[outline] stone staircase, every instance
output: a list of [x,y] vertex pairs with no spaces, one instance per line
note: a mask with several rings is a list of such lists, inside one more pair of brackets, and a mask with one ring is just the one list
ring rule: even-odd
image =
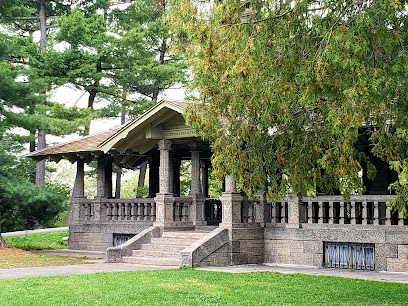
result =
[[191,246],[192,244],[201,239],[211,231],[214,227],[205,227],[207,228],[193,231],[171,231],[163,232],[162,236],[158,238],[152,238],[150,243],[144,244],[142,245],[141,249],[135,250],[132,251],[132,256],[127,256],[121,258],[124,263],[130,263],[147,265],[166,266],[180,266],[180,252],[187,247]]

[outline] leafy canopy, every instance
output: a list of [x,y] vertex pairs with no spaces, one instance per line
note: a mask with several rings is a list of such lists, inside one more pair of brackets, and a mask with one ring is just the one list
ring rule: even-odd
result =
[[363,191],[362,181],[358,173],[366,159],[365,155],[357,151],[354,145],[362,128],[370,129],[372,150],[378,157],[388,161],[399,174],[399,180],[394,186],[399,192],[395,203],[401,207],[405,205],[408,192],[407,109],[408,70],[406,1],[366,1],[354,0],[332,1],[251,1],[230,0],[214,3],[207,9],[200,9],[188,0],[173,0],[171,15],[172,29],[178,37],[176,48],[185,53],[192,67],[194,78],[191,87],[197,95],[190,97],[196,101],[188,111],[187,119],[203,137],[211,141],[214,153],[213,166],[222,174],[232,173],[240,180],[246,192],[268,188],[270,196],[283,196],[289,187],[296,192],[306,193],[317,186],[326,191],[341,189],[344,195]]

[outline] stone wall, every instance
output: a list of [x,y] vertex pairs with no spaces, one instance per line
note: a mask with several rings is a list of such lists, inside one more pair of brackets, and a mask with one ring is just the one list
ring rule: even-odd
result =
[[254,225],[252,226],[248,224],[244,227],[240,228],[234,228],[230,229],[231,258],[230,265],[251,264],[259,264],[264,262],[264,228]]
[[344,224],[339,225],[335,224],[301,224],[301,228],[278,228],[266,227],[264,232],[265,244],[265,263],[293,264],[308,265],[322,267],[324,262],[323,255],[323,242],[371,243],[375,245],[375,269],[379,271],[383,270],[399,272],[408,272],[408,228],[398,226],[368,226]]
[[90,223],[88,224],[70,224],[69,243],[69,248],[76,250],[104,251],[109,247],[113,247],[113,234],[132,234],[136,235],[153,224],[150,222],[141,223],[143,222],[116,223],[95,224]]

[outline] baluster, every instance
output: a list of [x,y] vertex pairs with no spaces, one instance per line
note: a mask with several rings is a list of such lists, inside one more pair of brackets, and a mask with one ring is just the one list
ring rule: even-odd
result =
[[374,202],[373,203],[373,223],[374,225],[378,225],[380,224],[379,219],[379,203],[380,202],[376,201]]
[[118,220],[123,220],[123,212],[122,207],[123,207],[122,203],[118,203]]
[[329,207],[328,216],[328,223],[330,224],[334,224],[334,202],[330,201],[328,203]]
[[117,209],[118,211],[117,203],[113,203],[112,206],[113,206],[112,209],[112,220],[118,220],[117,217]]
[[404,217],[401,211],[399,209],[398,212],[398,219],[399,217],[397,225],[399,225],[403,226],[404,224]]
[[107,209],[107,220],[110,220],[108,221],[112,220],[112,205],[113,204],[109,203],[106,205]]
[[131,204],[129,203],[125,203],[125,219],[127,220],[131,220]]
[[151,217],[151,221],[155,221],[156,219],[156,203],[152,203],[151,206],[152,204]]
[[285,223],[286,221],[286,207],[285,202],[281,202],[281,223]]
[[188,221],[189,219],[189,203],[183,203],[183,221]]
[[251,219],[251,223],[254,223],[255,222],[256,210],[256,202],[252,202],[252,212],[251,212],[252,214]]
[[362,222],[361,224],[363,225],[367,225],[368,224],[367,219],[368,221],[368,205],[367,201],[363,201],[362,204],[361,208]]
[[137,216],[137,220],[139,221],[143,220],[143,203],[138,203]]
[[180,221],[179,208],[180,210],[180,203],[176,202],[174,204],[173,210],[174,209],[173,217],[174,221]]
[[269,219],[268,221],[273,224],[275,224],[276,223],[274,211],[275,207],[275,203],[271,202],[269,208],[270,206],[269,213]]
[[85,216],[85,220],[89,220],[90,218],[90,210],[89,212],[90,207],[89,205],[91,204],[84,204]]
[[94,215],[94,206],[92,203],[88,205],[90,205],[90,220],[92,220]]
[[324,212],[323,202],[318,201],[320,202],[318,202],[318,207],[317,214],[318,222],[319,224],[323,224],[323,210]]
[[344,202],[340,202],[339,209],[340,209],[339,216],[339,224],[345,224],[345,214],[344,212],[345,208],[345,204]]
[[132,205],[132,220],[135,220],[133,221],[137,220],[137,203],[133,202]]
[[148,219],[148,205],[149,204],[145,203],[144,204],[143,219],[141,220],[147,221]]
[[356,212],[357,206],[356,202],[350,202],[350,218],[351,216],[350,224],[357,224],[356,216]]
[[307,220],[309,224],[313,223],[313,202],[309,201],[307,203],[308,216],[307,214],[308,219],[307,217]]
[[391,208],[391,207],[390,203],[385,203],[386,209],[386,216],[385,225],[391,225],[392,223],[392,212],[390,208]]

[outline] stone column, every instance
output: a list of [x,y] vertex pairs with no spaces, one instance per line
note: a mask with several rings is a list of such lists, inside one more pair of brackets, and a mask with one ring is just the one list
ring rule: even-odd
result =
[[[299,228],[300,226],[300,199],[298,195],[294,193],[288,195],[288,223],[286,227],[295,228]],[[321,213],[321,219],[322,217],[322,211],[319,203],[319,209]]]
[[169,180],[169,193],[172,193],[174,196],[174,163],[175,155],[174,153],[170,153],[169,156],[169,168],[168,172]]
[[160,163],[159,172],[160,176],[159,189],[159,193],[163,194],[167,194],[171,193],[170,186],[170,174],[169,176],[170,168],[170,153],[172,141],[165,139],[158,141],[158,144],[160,152]]
[[76,161],[77,169],[76,176],[73,189],[72,196],[74,198],[83,198],[84,196],[84,160],[80,158],[77,158],[77,163]]
[[98,158],[97,163],[97,193],[96,197],[97,197],[101,198],[106,196],[106,180],[105,157],[102,156]]
[[66,222],[66,226],[69,226],[71,224],[78,223],[80,219],[80,211],[81,199],[85,199],[84,190],[84,160],[80,158],[77,158],[77,169],[76,176],[72,193],[71,203],[69,208]]
[[232,227],[236,226],[241,227],[242,223],[242,202],[244,198],[241,194],[236,192],[236,184],[235,180],[232,175],[225,178],[225,191],[222,195],[220,199],[222,203],[222,223],[219,225],[222,227]]
[[257,223],[242,223],[242,203],[245,199],[247,197],[243,194],[236,192],[236,186],[235,179],[231,176],[225,178],[225,190],[220,199],[222,203],[222,223],[220,223],[220,227],[228,229],[229,233],[229,245],[230,265],[254,263],[261,263],[264,259],[264,243],[263,239],[264,235],[263,230]]
[[202,161],[200,162],[201,172],[202,190],[204,196],[207,198],[209,197],[209,186],[208,169],[209,171],[208,162],[206,161]]
[[152,158],[149,162],[149,198],[154,198],[158,192],[159,190],[159,158],[157,154],[152,154]]
[[163,228],[167,228],[175,226],[173,215],[173,207],[175,200],[173,195],[170,190],[170,178],[169,174],[170,164],[170,159],[171,141],[166,139],[158,141],[158,145],[160,152],[160,164],[159,171],[160,175],[159,192],[155,197],[156,207],[156,220],[154,225]]
[[105,197],[110,198],[112,198],[112,173],[113,173],[112,169],[113,167],[111,158],[107,158],[105,161]]
[[200,152],[198,148],[198,144],[194,142],[189,144],[191,155],[191,187],[190,194],[200,194],[202,193],[201,189],[200,174]]
[[97,221],[101,220],[101,216],[102,212],[101,213],[102,205],[102,201],[108,196],[107,187],[106,174],[107,176],[106,165],[106,156],[100,156],[97,160],[97,194],[91,205],[92,216],[92,220],[96,220]]
[[192,220],[194,225],[206,225],[205,218],[205,214],[204,210],[205,198],[203,194],[202,194],[200,178],[200,153],[198,144],[195,142],[189,144],[191,155],[191,185],[190,196],[192,197],[193,203],[191,211]]
[[180,196],[180,175],[181,159],[180,157],[176,155],[173,159],[173,194],[176,196]]

